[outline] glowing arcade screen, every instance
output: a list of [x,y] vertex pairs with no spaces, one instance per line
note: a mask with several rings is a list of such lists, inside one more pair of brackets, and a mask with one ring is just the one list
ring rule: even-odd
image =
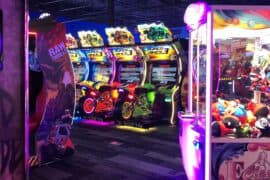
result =
[[78,50],[68,50],[69,56],[73,66],[73,70],[74,72],[75,82],[78,83],[87,80],[89,75],[89,64],[86,58],[86,57],[82,51],[77,49]]
[[94,48],[85,50],[84,51],[87,57],[90,62],[91,70],[91,75],[90,79],[93,81],[98,82],[103,82],[108,83],[112,74],[112,64],[109,62],[105,52],[103,48]]
[[170,62],[158,63],[159,64],[153,63],[151,69],[151,83],[156,84],[175,84],[177,80],[177,63],[175,60],[174,62]]
[[112,66],[109,64],[102,64],[96,63],[92,65],[92,77],[91,79],[96,82],[103,82],[108,83],[110,79],[112,72]]
[[117,77],[120,82],[125,84],[126,83],[139,83],[141,80],[143,72],[143,68],[142,68],[140,63],[138,62],[124,62],[118,65],[118,77]]
[[117,73],[116,77],[119,82],[122,83],[139,83],[141,79],[143,74],[143,70],[142,65],[140,61],[137,61],[138,53],[135,49],[134,47],[115,47],[111,49],[113,54],[117,60]]

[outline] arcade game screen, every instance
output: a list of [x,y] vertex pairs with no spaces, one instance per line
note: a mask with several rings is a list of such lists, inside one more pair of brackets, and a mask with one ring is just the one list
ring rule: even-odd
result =
[[152,74],[151,75],[151,83],[156,84],[164,85],[171,84],[175,84],[177,80],[177,62],[175,61],[171,61],[173,62],[165,62],[163,63],[161,62],[157,64],[154,63],[150,66]]
[[121,81],[119,82],[123,84],[130,83],[139,83],[143,75],[143,69],[140,64],[139,62],[122,62],[122,63],[118,65],[118,73],[117,78]]
[[88,79],[88,80],[96,82],[101,82],[108,83],[111,78],[113,71],[112,67],[112,63],[110,62],[109,61],[103,48],[90,48],[92,49],[88,49],[84,50],[84,52],[89,61],[90,65],[90,75]]
[[110,64],[102,64],[96,63],[92,65],[92,77],[91,79],[96,82],[104,82],[108,83],[110,79],[110,77],[112,73],[112,68]]
[[149,65],[148,69],[150,73],[148,74],[148,78],[150,82],[150,83],[158,85],[170,85],[168,84],[174,85],[177,83],[178,79],[178,61],[176,52],[172,45],[157,45],[155,46],[145,46],[142,48],[145,54],[145,55],[149,57],[148,64]]
[[76,84],[77,83],[79,83],[88,79],[89,73],[89,62],[87,61],[85,56],[81,50],[68,50],[70,58],[72,62],[74,74]]

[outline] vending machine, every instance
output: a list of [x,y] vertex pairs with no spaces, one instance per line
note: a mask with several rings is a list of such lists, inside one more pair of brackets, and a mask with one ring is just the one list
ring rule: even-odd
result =
[[264,6],[209,6],[204,3],[200,2],[189,5],[183,18],[190,32],[189,46],[188,79],[188,105],[185,112],[179,112],[179,142],[182,154],[184,167],[189,180],[239,180],[270,179],[270,74],[270,7]]

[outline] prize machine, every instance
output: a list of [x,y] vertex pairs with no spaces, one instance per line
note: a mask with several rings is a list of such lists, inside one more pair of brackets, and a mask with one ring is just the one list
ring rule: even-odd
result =
[[95,31],[85,31],[81,32],[78,32],[83,50],[89,62],[89,70],[88,85],[83,85],[81,86],[86,96],[80,99],[80,105],[83,110],[83,116],[90,124],[90,121],[96,124],[99,122],[94,120],[104,121],[104,120],[112,122],[111,119],[113,115],[114,111],[114,107],[117,97],[115,97],[115,88],[112,83],[115,75],[115,62],[107,57],[107,50],[103,47],[104,45],[102,37]]
[[147,108],[143,109],[142,108],[144,104],[140,106],[135,105],[136,99],[140,98],[143,90],[148,90],[143,87],[146,75],[146,64],[144,59],[142,50],[138,46],[134,46],[135,43],[133,35],[129,32],[127,28],[107,28],[105,30],[108,37],[108,42],[110,46],[116,46],[109,49],[116,63],[116,73],[114,81],[120,83],[120,87],[118,90],[119,95],[120,95],[116,104],[115,117],[119,124],[123,124],[135,126],[139,125],[136,119],[140,116],[144,114],[149,114]]
[[204,179],[219,180],[229,179],[236,180],[270,179],[270,117],[269,113],[270,97],[270,53],[269,49],[270,41],[270,7],[264,6],[208,6],[204,3],[193,3],[186,9],[184,20],[190,30],[189,76],[188,108],[185,113],[179,113],[180,124],[179,139],[183,160],[184,167],[188,178],[192,180]]
[[75,101],[76,105],[75,112],[73,119],[75,120],[79,120],[82,118],[83,110],[81,106],[80,105],[79,100],[85,95],[83,89],[82,91],[82,86],[84,85],[86,86],[92,84],[87,81],[89,76],[89,62],[85,54],[82,50],[82,48],[79,48],[77,40],[70,34],[66,34],[66,46],[68,50],[69,56],[72,63],[75,80],[76,88],[76,92]]
[[140,32],[141,48],[146,56],[147,68],[147,77],[145,86],[149,86],[154,89],[147,94],[148,101],[150,105],[151,115],[151,121],[157,123],[165,123],[176,124],[177,111],[179,107],[180,101],[180,90],[179,90],[182,78],[182,61],[183,53],[179,42],[173,42],[172,34],[170,30],[162,23],[153,23],[151,24],[146,24],[138,25],[138,31]]

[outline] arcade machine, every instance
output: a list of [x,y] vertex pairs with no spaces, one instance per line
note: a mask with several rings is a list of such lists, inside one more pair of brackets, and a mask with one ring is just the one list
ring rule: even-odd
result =
[[264,6],[208,6],[203,2],[191,4],[186,10],[184,20],[190,30],[189,83],[188,107],[185,113],[178,113],[180,121],[179,139],[185,171],[189,180],[221,180],[225,179],[236,180],[270,179],[270,115],[269,111],[270,107],[270,53],[269,49],[270,39],[270,7]]
[[65,45],[65,28],[64,24],[58,23],[50,16],[46,16],[39,19],[30,21],[30,30],[35,33],[30,33],[29,54],[29,63],[30,75],[29,80],[30,128],[30,135],[31,139],[30,143],[31,155],[29,162],[30,167],[37,166],[62,159],[74,153],[74,147],[70,138],[71,127],[72,123],[72,117],[74,109],[74,104],[75,88],[72,68]]
[[84,95],[81,89],[81,84],[88,84],[89,70],[89,62],[85,54],[79,46],[77,40],[70,34],[66,34],[66,46],[68,50],[68,52],[73,68],[74,75],[75,79],[76,88],[75,105],[75,113],[73,119],[76,120],[81,120],[83,112],[83,110],[81,106],[80,105],[79,101]]
[[88,31],[84,32],[78,32],[80,39],[82,47],[84,47],[83,52],[87,58],[89,62],[89,70],[88,85],[81,84],[84,91],[84,97],[80,99],[80,103],[83,110],[83,115],[85,119],[89,122],[93,122],[93,124],[100,124],[102,123],[97,121],[108,121],[108,123],[112,123],[111,119],[113,115],[114,111],[114,105],[116,101],[115,93],[115,89],[112,84],[115,74],[115,61],[111,60],[107,57],[107,49],[103,47],[104,45],[102,37],[95,31]]
[[157,122],[161,123],[165,123],[176,124],[177,111],[180,103],[180,86],[182,78],[182,60],[183,54],[181,45],[178,41],[173,42],[172,32],[162,23],[152,23],[150,24],[142,24],[137,27],[140,33],[141,47],[146,57],[147,67],[147,76],[146,83],[151,86],[156,90],[148,94],[148,98],[150,102],[152,114],[152,119]]
[[149,114],[147,109],[142,109],[135,104],[136,99],[140,98],[141,93],[140,92],[144,83],[146,76],[146,63],[143,57],[143,53],[141,49],[137,46],[135,46],[134,38],[130,31],[126,28],[121,28],[109,28],[105,29],[108,39],[109,45],[113,47],[109,49],[116,63],[116,73],[114,81],[120,83],[120,87],[118,91],[120,96],[117,101],[115,109],[115,117],[118,122],[118,124],[122,124],[136,126],[139,124],[135,119],[140,116],[145,114]]

